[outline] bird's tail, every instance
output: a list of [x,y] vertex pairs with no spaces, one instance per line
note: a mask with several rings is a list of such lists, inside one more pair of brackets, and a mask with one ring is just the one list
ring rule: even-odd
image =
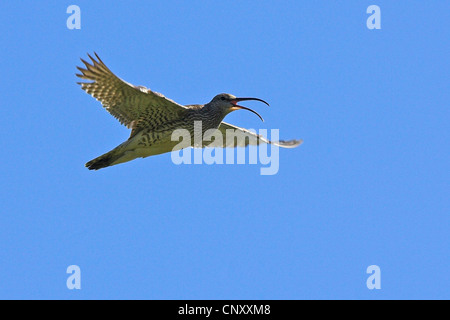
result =
[[85,166],[90,170],[97,170],[114,165],[120,163],[125,162],[130,160],[126,159],[122,159],[126,153],[126,149],[127,141],[112,150],[86,163]]
[[113,161],[114,162],[116,158],[115,156],[114,158],[115,150],[113,150],[100,156],[86,163],[85,166],[90,170],[98,170],[112,165]]

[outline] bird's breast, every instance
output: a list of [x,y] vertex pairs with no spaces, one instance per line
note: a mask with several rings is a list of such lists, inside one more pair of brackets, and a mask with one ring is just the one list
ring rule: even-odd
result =
[[135,138],[139,140],[139,147],[147,147],[164,144],[171,144],[179,142],[183,136],[183,140],[190,139],[190,145],[195,146],[199,144],[203,144],[203,141],[210,141],[212,135],[213,129],[217,129],[220,125],[222,119],[217,119],[213,117],[209,117],[199,113],[194,113],[182,119],[165,123],[165,124],[155,128],[146,128]]

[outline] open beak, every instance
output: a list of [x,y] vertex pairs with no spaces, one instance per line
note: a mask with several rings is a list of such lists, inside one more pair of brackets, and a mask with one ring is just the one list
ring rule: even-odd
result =
[[241,109],[247,110],[255,114],[264,122],[263,118],[255,111],[249,108],[237,105],[238,102],[243,101],[253,100],[262,102],[269,106],[269,104],[265,101],[261,99],[255,98],[237,98],[231,101],[231,102],[234,106],[229,109],[232,111],[233,111]]

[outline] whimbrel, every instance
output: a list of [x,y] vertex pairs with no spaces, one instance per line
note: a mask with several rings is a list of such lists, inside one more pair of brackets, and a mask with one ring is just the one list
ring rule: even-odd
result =
[[81,59],[86,68],[77,67],[81,72],[78,77],[92,82],[78,82],[83,90],[101,102],[106,110],[131,130],[131,135],[127,140],[112,150],[86,163],[86,167],[92,171],[122,163],[141,157],[146,157],[173,151],[178,142],[171,139],[172,133],[177,129],[187,129],[193,136],[195,123],[201,120],[203,133],[210,129],[217,129],[222,132],[224,137],[227,130],[233,130],[238,134],[245,136],[245,143],[240,145],[236,140],[209,143],[215,147],[232,147],[252,145],[263,143],[273,144],[286,148],[294,148],[301,144],[302,140],[279,141],[273,142],[246,129],[229,124],[222,121],[229,112],[241,109],[250,111],[261,117],[258,113],[251,109],[238,105],[238,101],[255,100],[268,104],[263,100],[256,98],[238,98],[233,95],[224,93],[215,96],[209,103],[202,105],[181,105],[167,98],[161,94],[141,86],[135,86],[117,77],[102,61],[95,52],[96,60],[90,55],[91,64]]

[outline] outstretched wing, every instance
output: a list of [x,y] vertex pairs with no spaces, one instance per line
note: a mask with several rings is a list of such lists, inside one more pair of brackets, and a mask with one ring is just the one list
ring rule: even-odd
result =
[[[271,141],[246,129],[242,128],[223,122],[222,122],[218,129],[221,133],[224,141],[218,141],[216,140],[207,146],[210,147],[245,147],[249,145],[258,145],[261,143],[273,144],[285,148],[294,148],[298,146],[303,143],[303,140],[292,140],[286,141],[282,140],[278,141]],[[229,132],[234,136],[233,139],[226,139],[227,135],[226,134],[227,130],[233,130]]]
[[96,60],[88,54],[92,62],[90,64],[81,58],[87,69],[77,67],[82,73],[76,75],[82,79],[93,81],[88,83],[78,82],[85,91],[102,103],[103,107],[123,124],[129,128],[134,129],[144,127],[156,127],[166,122],[179,118],[187,109],[183,106],[165,97],[161,94],[152,91],[142,86],[135,86],[122,80],[109,70],[95,52]]

